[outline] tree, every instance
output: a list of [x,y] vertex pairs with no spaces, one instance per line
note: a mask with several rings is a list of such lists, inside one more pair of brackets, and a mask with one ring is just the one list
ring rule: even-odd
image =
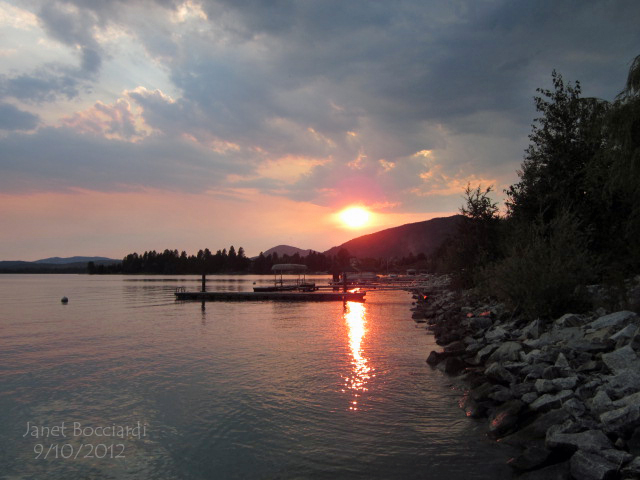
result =
[[529,137],[531,142],[527,149],[521,169],[518,173],[520,181],[506,190],[508,212],[511,217],[520,218],[526,221],[532,221],[542,214],[544,220],[548,221],[567,206],[578,212],[587,213],[590,204],[597,200],[597,192],[588,191],[585,176],[589,162],[601,152],[605,144],[604,120],[609,104],[601,100],[590,98],[581,98],[581,87],[579,82],[565,84],[561,75],[554,70],[552,74],[554,90],[536,89],[542,95],[534,97],[536,108],[541,115],[532,126],[532,132]]

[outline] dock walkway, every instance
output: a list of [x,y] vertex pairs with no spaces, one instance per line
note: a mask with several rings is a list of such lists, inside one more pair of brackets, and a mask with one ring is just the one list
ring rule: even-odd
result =
[[349,301],[364,302],[364,297],[366,292],[297,292],[293,291],[269,292],[207,292],[187,291],[183,289],[178,289],[175,294],[177,300],[216,301],[261,301],[265,300],[288,301]]

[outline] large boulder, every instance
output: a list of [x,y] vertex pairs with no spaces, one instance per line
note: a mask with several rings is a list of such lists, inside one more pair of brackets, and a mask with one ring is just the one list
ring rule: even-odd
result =
[[610,449],[614,447],[608,437],[601,430],[589,430],[577,433],[562,433],[559,428],[550,428],[547,433],[546,437],[545,446],[550,449],[561,449],[573,451],[579,450],[592,451],[598,451],[606,449]]

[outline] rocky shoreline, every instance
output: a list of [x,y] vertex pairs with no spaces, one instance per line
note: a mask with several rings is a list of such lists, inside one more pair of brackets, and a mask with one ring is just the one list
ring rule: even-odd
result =
[[[429,281],[414,291],[413,319],[424,324],[443,349],[429,353],[427,363],[463,381],[466,391],[459,404],[468,417],[488,417],[488,434],[499,441],[522,449],[521,453],[508,461],[514,472],[514,477],[524,479],[570,479],[581,480],[640,479],[640,318],[637,314],[640,297],[640,276],[626,283],[622,297],[625,302],[606,309],[601,306],[586,314],[566,314],[552,321],[528,320],[507,310],[501,303],[473,301],[470,292],[455,292],[449,289],[449,276],[431,276]],[[603,299],[606,293],[602,287],[589,287],[594,299]]]

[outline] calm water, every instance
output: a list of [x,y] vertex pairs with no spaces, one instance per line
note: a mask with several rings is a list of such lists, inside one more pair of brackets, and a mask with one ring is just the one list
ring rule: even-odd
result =
[[[7,478],[104,478],[205,479],[374,478],[475,479],[508,478],[504,448],[485,438],[486,423],[468,420],[457,406],[460,391],[452,388],[447,378],[424,363],[434,341],[411,321],[410,296],[407,292],[369,292],[365,304],[333,302],[315,303],[242,302],[178,303],[172,298],[176,286],[199,289],[198,277],[89,276],[75,275],[0,275],[0,474]],[[251,290],[253,282],[266,283],[271,277],[229,276],[210,277],[209,290]],[[70,297],[67,306],[60,303],[61,296]]]

